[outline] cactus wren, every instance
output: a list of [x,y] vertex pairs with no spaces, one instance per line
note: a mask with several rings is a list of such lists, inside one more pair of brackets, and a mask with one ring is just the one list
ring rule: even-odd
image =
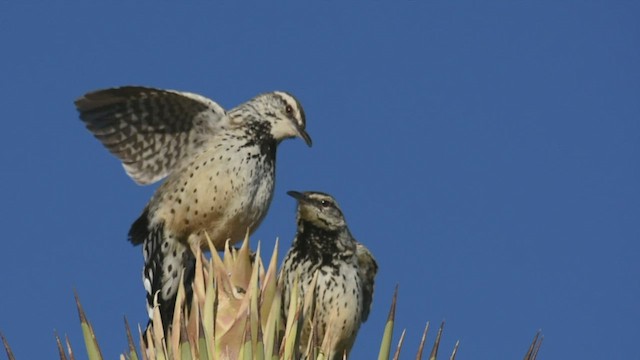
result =
[[[367,320],[372,302],[375,276],[378,268],[375,260],[367,248],[355,240],[348,229],[345,219],[334,198],[327,194],[316,192],[301,192],[291,191],[287,193],[298,200],[297,215],[297,232],[291,248],[285,258],[280,276],[283,283],[283,311],[285,315],[289,306],[291,289],[294,285],[297,278],[301,294],[312,290],[308,288],[316,272],[318,276],[315,288],[315,302],[312,316],[318,345],[328,344],[329,353],[324,355],[329,359],[342,359],[344,354],[349,352],[355,340],[360,324]],[[300,340],[301,349],[306,348],[311,329],[311,322],[305,321]]]
[[171,322],[179,280],[183,272],[187,299],[191,297],[191,282],[193,278],[195,259],[192,248],[197,247],[207,248],[205,234],[209,235],[216,249],[222,249],[228,238],[232,244],[256,229],[264,217],[272,199],[274,184],[276,149],[281,140],[299,136],[311,147],[311,139],[305,129],[305,115],[299,102],[290,94],[278,91],[262,94],[227,112],[210,99],[191,93],[140,87],[127,86],[88,93],[74,102],[82,118],[91,133],[112,153],[122,161],[126,173],[137,183],[143,185],[150,184],[166,177],[129,231],[129,240],[135,245],[143,244],[144,265],[143,281],[147,296],[147,309],[151,319],[154,295],[159,292],[160,313],[165,327]]

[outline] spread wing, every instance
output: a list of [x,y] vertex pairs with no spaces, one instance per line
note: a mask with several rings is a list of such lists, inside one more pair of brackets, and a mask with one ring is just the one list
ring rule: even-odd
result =
[[362,282],[363,302],[363,306],[361,318],[363,323],[366,321],[369,315],[373,298],[375,277],[378,269],[378,266],[370,251],[365,246],[360,243],[357,243],[356,253],[358,260],[358,267],[360,278]]
[[76,108],[89,131],[112,153],[121,160],[128,175],[139,184],[151,184],[163,178],[180,166],[182,161],[188,156],[198,152],[220,126],[220,121],[225,115],[224,109],[211,100],[196,94],[142,87],[127,86],[96,91],[86,94],[75,101]]

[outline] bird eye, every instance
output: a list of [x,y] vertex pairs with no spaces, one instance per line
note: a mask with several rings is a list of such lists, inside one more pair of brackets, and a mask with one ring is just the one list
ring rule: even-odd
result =
[[327,207],[331,206],[331,203],[330,202],[325,200],[321,200],[321,204],[323,207]]
[[287,105],[285,109],[285,110],[287,114],[291,114],[293,111],[293,109],[291,105]]

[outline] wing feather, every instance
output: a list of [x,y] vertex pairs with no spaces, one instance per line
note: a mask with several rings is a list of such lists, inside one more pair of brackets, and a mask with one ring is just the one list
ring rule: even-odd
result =
[[363,301],[363,305],[361,317],[363,322],[365,322],[369,315],[373,298],[375,278],[378,268],[378,266],[371,252],[361,243],[357,243],[356,253],[358,260],[358,269],[362,283]]
[[163,178],[180,166],[186,157],[195,153],[204,146],[206,142],[221,126],[220,121],[225,115],[224,109],[208,98],[191,93],[132,86],[127,86],[91,92],[76,100],[75,104],[86,127],[109,151],[121,160],[128,175],[139,184],[151,184]]

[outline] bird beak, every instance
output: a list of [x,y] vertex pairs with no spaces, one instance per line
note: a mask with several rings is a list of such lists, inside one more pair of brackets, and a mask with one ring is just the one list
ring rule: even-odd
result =
[[308,146],[311,147],[312,145],[312,141],[305,129],[299,128],[298,129],[299,137],[303,139]]
[[288,191],[287,194],[292,197],[299,201],[303,201],[307,199],[306,198],[305,194],[302,193],[297,191]]

